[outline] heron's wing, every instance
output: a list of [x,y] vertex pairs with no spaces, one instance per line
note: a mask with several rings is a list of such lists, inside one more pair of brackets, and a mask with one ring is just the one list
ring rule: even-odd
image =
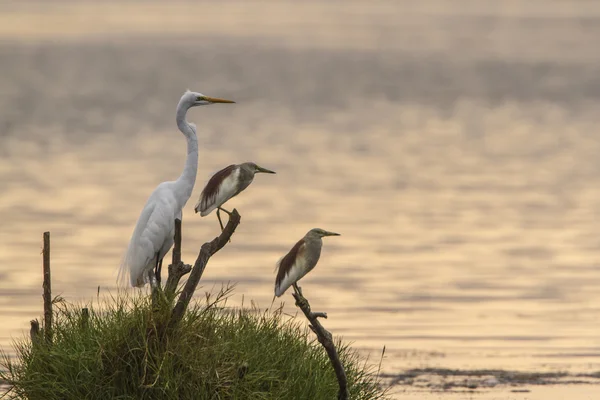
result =
[[219,171],[214,175],[210,179],[203,190],[195,207],[195,211],[201,213],[201,216],[206,216],[216,208],[220,206],[236,194],[239,174],[239,166],[234,164]]
[[174,219],[177,214],[177,204],[172,191],[167,187],[172,182],[165,182],[157,187],[148,200],[139,217],[127,250],[121,263],[118,280],[120,284],[125,282],[128,274],[131,285],[138,288],[145,284],[147,270],[155,266],[157,252],[161,259],[173,245],[174,225]]
[[304,239],[300,239],[288,253],[277,262],[278,271],[275,284],[275,295],[278,297],[282,295],[292,284],[296,282],[306,274],[307,270],[304,255],[306,248],[306,244]]

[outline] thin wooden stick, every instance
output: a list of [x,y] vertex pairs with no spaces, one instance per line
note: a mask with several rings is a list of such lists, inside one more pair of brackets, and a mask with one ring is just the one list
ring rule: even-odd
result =
[[82,308],[81,322],[81,327],[85,329],[87,329],[89,326],[89,312],[88,308]]
[[343,366],[339,358],[331,333],[324,328],[318,320],[318,318],[327,318],[327,314],[323,312],[312,312],[308,300],[303,296],[300,288],[294,283],[293,285],[295,293],[293,295],[296,301],[296,305],[300,308],[310,323],[309,327],[316,335],[319,341],[325,349],[329,357],[337,378],[339,386],[338,396],[338,400],[347,400],[349,396],[347,385],[347,377]]
[[182,222],[180,218],[176,218],[174,222],[175,226],[174,241],[174,248],[172,254],[172,263],[175,264],[179,263],[181,260],[181,252],[182,230]]
[[222,248],[226,245],[240,223],[241,217],[235,208],[229,216],[229,220],[225,228],[220,235],[211,241],[203,244],[200,251],[193,268],[181,294],[171,314],[170,324],[171,328],[181,320],[188,305],[196,289],[205,268],[210,258]]
[[39,321],[36,319],[30,321],[30,326],[31,324],[30,331],[30,337],[33,344],[34,344],[38,343],[40,338],[39,334],[40,332],[40,328]]
[[168,267],[168,278],[165,287],[165,293],[168,299],[169,298],[174,295],[180,280],[183,276],[190,272],[192,268],[191,265],[185,264],[181,261],[181,252],[182,230],[182,221],[176,218],[175,220],[174,248],[172,254],[172,263]]
[[53,317],[52,308],[51,285],[50,254],[50,232],[43,232],[43,290],[44,312],[44,334],[45,338],[48,343],[52,343],[52,315]]

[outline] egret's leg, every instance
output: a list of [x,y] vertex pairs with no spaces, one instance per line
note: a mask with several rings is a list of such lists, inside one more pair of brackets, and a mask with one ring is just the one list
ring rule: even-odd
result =
[[161,289],[160,285],[157,281],[156,276],[156,271],[152,269],[148,270],[148,275],[151,288],[151,292],[152,306],[155,311],[161,306],[161,303],[164,303],[165,296]]
[[149,270],[148,272],[149,282],[152,289],[153,292],[158,286],[156,279],[156,272],[153,270]]
[[160,286],[161,282],[161,274],[163,259],[159,259],[161,260],[157,262],[156,273],[156,279],[159,286]]
[[[154,277],[158,284],[160,284],[160,273],[161,261],[159,258],[160,253],[158,251],[156,254],[156,260],[155,267],[153,270]],[[159,266],[160,264],[160,268]]]
[[222,233],[224,231],[224,227],[220,216],[220,208],[217,208],[217,215],[218,219],[221,229]]

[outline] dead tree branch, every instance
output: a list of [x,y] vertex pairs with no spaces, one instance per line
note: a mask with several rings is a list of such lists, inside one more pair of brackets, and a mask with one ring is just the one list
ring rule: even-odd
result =
[[50,255],[50,232],[43,232],[43,290],[44,312],[44,335],[47,342],[51,344],[52,338],[52,307],[51,284]]
[[171,314],[170,325],[175,326],[181,320],[194,293],[210,258],[227,244],[240,222],[241,217],[235,208],[229,216],[229,220],[225,228],[220,235],[211,241],[203,244],[200,251],[193,268],[181,294]]
[[181,251],[182,229],[182,221],[179,219],[175,219],[174,249],[172,253],[172,263],[168,267],[168,278],[165,287],[165,293],[168,299],[174,295],[180,280],[183,276],[190,272],[192,267],[188,264],[184,264],[181,260]]
[[300,308],[310,323],[309,327],[316,335],[319,341],[325,349],[329,357],[336,375],[339,385],[338,400],[347,400],[349,397],[347,385],[347,379],[345,371],[335,347],[331,333],[324,328],[318,320],[318,318],[327,318],[327,314],[323,312],[312,312],[310,305],[307,299],[303,297],[301,289],[294,283],[294,291],[293,295],[296,301],[296,305]]
[[40,327],[39,323],[37,319],[29,321],[31,326],[30,329],[30,336],[32,343],[32,344],[36,344],[39,342],[40,336]]
[[81,313],[82,311],[80,324],[83,329],[85,329],[89,328],[89,318],[90,320],[89,309],[87,308],[82,308]]

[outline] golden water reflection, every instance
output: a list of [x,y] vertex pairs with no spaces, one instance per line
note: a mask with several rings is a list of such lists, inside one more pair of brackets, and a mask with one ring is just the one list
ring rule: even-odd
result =
[[[328,312],[327,328],[351,341],[375,361],[385,344],[384,370],[391,372],[412,367],[481,368],[587,371],[600,371],[600,277],[598,263],[600,256],[600,142],[596,133],[600,120],[597,51],[577,40],[583,34],[571,11],[564,13],[562,28],[554,32],[551,18],[543,13],[537,16],[538,29],[528,23],[533,9],[500,13],[506,35],[484,32],[489,12],[473,15],[462,8],[437,13],[415,7],[410,14],[423,23],[418,50],[384,36],[381,53],[368,35],[361,43],[343,35],[345,27],[314,21],[316,32],[330,30],[327,49],[293,30],[294,45],[285,48],[280,26],[251,40],[244,36],[248,25],[219,37],[191,36],[184,42],[167,38],[152,44],[135,39],[88,42],[71,36],[70,41],[0,45],[5,72],[0,79],[2,124],[0,170],[3,192],[0,201],[0,344],[4,349],[41,311],[41,233],[47,230],[52,234],[53,291],[69,299],[84,300],[115,290],[116,269],[142,206],[157,183],[176,178],[182,167],[185,142],[173,123],[174,106],[185,87],[238,101],[232,108],[208,107],[192,110],[188,118],[199,125],[200,163],[197,187],[184,212],[183,259],[192,263],[201,244],[219,232],[215,215],[202,219],[193,213],[193,204],[209,175],[227,164],[252,160],[277,172],[276,176],[259,176],[249,189],[230,203],[240,211],[243,220],[230,245],[212,259],[203,277],[206,291],[230,281],[238,284],[229,306],[251,299],[263,307],[271,305],[275,263],[309,228],[318,227],[342,233],[340,238],[326,238],[321,262],[301,283],[314,308]],[[386,27],[398,35],[407,27],[382,17],[390,10],[376,8],[352,21],[373,34]],[[462,33],[479,33],[480,42],[461,51]],[[532,55],[520,45],[533,37],[541,43]],[[290,294],[286,296],[286,312],[295,313]],[[440,47],[441,36],[453,46]],[[598,6],[588,15],[597,20]]]

